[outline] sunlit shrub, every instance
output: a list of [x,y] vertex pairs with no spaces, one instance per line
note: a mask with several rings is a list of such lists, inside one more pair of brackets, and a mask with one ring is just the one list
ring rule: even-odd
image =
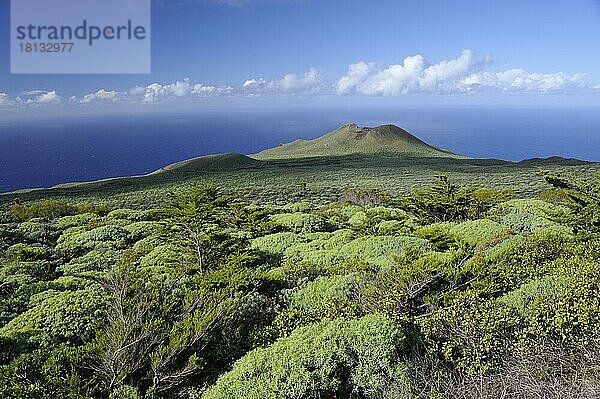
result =
[[319,321],[324,318],[334,319],[340,317],[352,318],[361,314],[358,303],[353,298],[353,293],[360,282],[360,278],[353,274],[320,277],[306,284],[298,291],[291,295],[288,308],[281,312],[275,322],[281,330],[290,332],[297,327]]
[[92,222],[96,222],[100,220],[100,218],[97,214],[93,213],[83,213],[85,214],[80,214],[68,216],[65,216],[57,220],[55,226],[60,230],[64,230],[71,227],[81,226],[84,227],[91,224]]
[[509,230],[505,227],[494,221],[486,219],[478,219],[480,220],[466,221],[458,224],[451,227],[448,232],[457,242],[473,247],[479,244],[479,245],[484,244],[509,233]]
[[393,256],[400,254],[404,251],[414,249],[430,250],[433,247],[425,240],[417,237],[403,236],[368,236],[359,238],[342,246],[339,250],[340,256],[346,259],[362,259],[374,264],[381,266],[389,265],[393,260]]
[[158,234],[160,230],[160,225],[158,222],[150,221],[138,221],[124,226],[124,229],[130,232],[130,237],[132,241],[137,241],[144,238],[154,235]]
[[155,214],[157,210],[143,210],[121,209],[117,209],[108,213],[107,218],[110,219],[116,219],[127,220],[137,222],[142,221],[155,220],[154,214]]
[[49,224],[37,219],[34,219],[26,222],[20,223],[16,231],[16,233],[22,236],[26,240],[30,242],[49,243],[53,242],[58,237],[59,233],[56,229]]
[[331,266],[343,258],[339,253],[340,248],[345,244],[352,241],[354,234],[351,230],[343,229],[330,233],[315,233],[302,235],[309,241],[295,244],[288,247],[285,251],[285,260],[290,261],[310,261],[320,263],[327,266]]
[[19,261],[35,261],[47,259],[51,256],[51,252],[50,248],[38,244],[32,245],[28,245],[23,243],[19,243],[12,246],[6,250],[5,257],[10,260]]
[[171,265],[179,264],[193,261],[190,255],[181,252],[178,247],[170,244],[165,244],[155,248],[140,259],[140,267],[146,268],[147,267],[152,268],[156,267],[161,268],[167,267]]
[[95,249],[124,249],[130,243],[130,233],[122,227],[106,225],[88,231],[80,228],[68,228],[60,237],[56,249],[57,251],[73,255],[86,252]]
[[407,389],[405,367],[399,360],[398,354],[404,344],[404,337],[398,326],[382,316],[373,315],[356,320],[347,321],[342,319],[322,322],[295,330],[289,337],[280,339],[269,347],[254,350],[235,363],[231,371],[222,375],[214,386],[203,395],[204,399],[254,398],[273,399],[285,397],[335,397],[396,398],[405,393]]
[[285,210],[291,212],[303,212],[305,213],[310,211],[314,209],[314,205],[311,202],[307,201],[301,201],[299,202],[298,202],[287,204],[282,208]]
[[324,231],[332,231],[336,229],[332,224],[322,217],[317,215],[305,213],[293,213],[289,214],[280,214],[272,216],[272,221],[293,232],[300,233],[306,233]]
[[555,301],[567,283],[567,278],[560,276],[551,275],[538,278],[524,284],[519,288],[504,295],[498,299],[502,303],[515,309],[521,314],[529,313],[533,312],[532,305],[534,301]]
[[525,240],[524,236],[518,235],[513,235],[488,248],[485,254],[485,260],[489,262],[499,262],[507,256],[515,251]]
[[406,222],[402,221],[394,220],[387,220],[379,223],[376,228],[377,230],[377,234],[382,235],[406,234],[408,229],[407,228]]
[[35,218],[41,218],[54,219],[68,215],[73,215],[77,213],[77,207],[74,205],[64,200],[48,200],[46,201],[38,202],[30,204],[16,204],[12,205],[8,208],[8,212],[20,219],[20,220],[25,221]]
[[572,234],[572,230],[569,226],[563,225],[556,221],[568,219],[569,209],[563,206],[552,204],[541,200],[531,199],[515,199],[499,205],[495,208],[491,212],[498,222],[523,235],[527,235],[539,230],[551,230],[568,235]]
[[252,241],[251,246],[254,249],[262,251],[269,254],[281,256],[287,249],[298,243],[304,242],[303,238],[295,233],[289,232],[281,232],[257,238]]
[[107,269],[117,261],[118,257],[115,251],[111,250],[100,250],[102,251],[93,250],[58,267],[57,270],[61,272],[65,275],[77,275],[88,272],[102,271]]
[[33,308],[13,319],[6,325],[0,329],[0,335],[7,336],[22,334],[30,335],[34,340],[37,335],[44,339],[50,338],[62,341],[79,342],[83,339],[88,339],[93,336],[96,328],[101,324],[107,299],[101,290],[96,288],[75,291],[67,291],[51,296]]
[[440,250],[445,250],[457,244],[455,237],[451,235],[450,230],[456,223],[445,222],[443,223],[435,223],[417,228],[414,232],[415,236],[426,239],[431,242],[434,247]]

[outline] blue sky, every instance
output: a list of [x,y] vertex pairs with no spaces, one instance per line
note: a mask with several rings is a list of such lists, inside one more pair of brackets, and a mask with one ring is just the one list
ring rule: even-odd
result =
[[532,0],[524,1],[455,1],[274,0],[153,0],[152,21],[152,74],[145,75],[11,75],[9,60],[9,0],[0,0],[0,109],[27,108],[31,105],[70,108],[102,103],[104,107],[115,103],[138,104],[163,102],[191,104],[199,99],[251,98],[328,98],[330,102],[347,101],[347,97],[367,98],[382,97],[408,100],[412,97],[434,101],[472,98],[511,103],[525,99],[529,102],[595,102],[600,92],[600,2],[593,0],[551,1]]

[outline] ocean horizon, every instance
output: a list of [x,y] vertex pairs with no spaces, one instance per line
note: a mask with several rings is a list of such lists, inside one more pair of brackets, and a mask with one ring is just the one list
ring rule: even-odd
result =
[[346,123],[368,126],[391,123],[401,127],[430,144],[459,154],[477,158],[493,158],[517,161],[530,158],[555,156],[600,162],[600,114],[595,107],[574,107],[525,107],[399,108],[395,109],[353,108],[244,111],[208,111],[128,115],[101,115],[0,122],[0,156],[2,171],[0,178],[0,193],[27,188],[49,187],[63,183],[145,174],[172,163],[199,156],[229,152],[249,154],[297,139],[314,139]]

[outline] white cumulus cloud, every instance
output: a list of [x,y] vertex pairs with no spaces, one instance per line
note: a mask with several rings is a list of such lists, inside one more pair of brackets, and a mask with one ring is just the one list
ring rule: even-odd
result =
[[0,106],[7,106],[12,105],[12,102],[9,95],[6,93],[0,92]]
[[191,90],[191,94],[202,97],[216,96],[223,95],[227,95],[233,92],[234,88],[228,85],[226,86],[216,86],[199,84],[195,84]]
[[144,87],[138,86],[134,86],[134,87],[128,90],[128,94],[132,96],[140,96],[145,94],[146,90]]
[[578,73],[572,74],[561,72],[534,72],[516,68],[496,71],[491,57],[478,58],[473,51],[466,49],[455,58],[433,62],[418,54],[406,57],[399,63],[382,66],[375,63],[362,61],[349,65],[343,76],[327,79],[316,67],[311,67],[304,73],[287,73],[271,79],[260,77],[248,79],[235,85],[229,85],[194,82],[187,78],[169,83],[154,82],[148,85],[137,85],[127,90],[100,89],[88,94],[71,96],[66,101],[54,90],[31,90],[21,92],[18,97],[12,98],[4,92],[0,92],[0,107],[4,110],[12,107],[17,108],[37,107],[54,104],[67,104],[71,106],[88,103],[159,103],[167,101],[190,101],[195,98],[213,97],[308,96],[324,95],[399,96],[414,94],[429,95],[468,95],[472,93],[486,94],[491,96],[511,93],[588,95],[600,93],[600,84],[588,82],[586,74]]
[[116,102],[122,95],[122,93],[115,91],[108,91],[104,89],[97,90],[97,92],[85,95],[80,102],[85,103],[90,103],[96,101],[112,102]]
[[287,74],[280,79],[274,82],[275,86],[280,87],[284,91],[288,92],[297,91],[303,92],[304,91],[312,91],[318,89],[321,82],[321,76],[315,67],[311,67],[302,77],[292,73]]
[[164,87],[168,94],[172,94],[176,97],[183,97],[187,96],[190,92],[191,88],[190,87],[190,82],[187,78],[182,81],[177,81]]
[[160,98],[165,96],[166,91],[163,85],[155,82],[147,86],[145,91],[144,98],[144,102],[151,103],[158,101]]
[[323,77],[319,71],[312,66],[307,72],[302,75],[291,73],[286,74],[281,77],[270,80],[266,80],[263,78],[252,78],[245,81],[241,87],[245,94],[255,95],[266,94],[275,94],[279,93],[286,94],[315,94],[323,91],[325,87]]
[[399,96],[414,93],[447,94],[527,92],[542,94],[574,94],[595,91],[599,89],[586,82],[586,74],[547,73],[529,72],[522,69],[510,69],[498,72],[491,72],[484,70],[493,64],[491,57],[477,58],[471,50],[465,49],[458,58],[432,63],[428,62],[422,55],[407,56],[401,64],[393,64],[385,68],[378,68],[372,63],[360,62],[349,66],[346,74],[335,82],[336,94],[357,94],[371,96]]
[[33,97],[22,101],[21,97],[16,98],[20,102],[22,102],[28,105],[41,105],[58,104],[62,102],[62,98],[58,95],[56,91],[52,90],[52,91],[42,92],[39,94],[33,95]]
[[478,60],[471,50],[465,49],[460,56],[454,59],[441,61],[437,63],[430,63],[421,55],[417,55],[406,57],[401,64],[393,64],[384,69],[377,69],[373,63],[360,62],[349,66],[346,74],[336,81],[336,90],[339,95],[353,92],[373,96],[396,96],[414,92],[447,92],[456,80],[465,76],[489,61],[489,59]]
[[268,83],[265,79],[261,77],[262,78],[254,79],[254,78],[246,80],[242,85],[242,88],[248,90],[258,89],[263,88],[268,85]]
[[339,79],[336,84],[336,92],[339,94],[344,94],[349,92],[355,88],[356,86],[367,78],[375,68],[375,63],[370,63],[361,62],[352,64],[348,67],[347,74]]
[[588,89],[595,90],[595,88],[587,83],[585,74],[568,74],[560,72],[556,73],[530,73],[522,69],[512,69],[500,72],[483,72],[471,74],[463,79],[460,83],[467,91],[476,90],[494,89],[505,92],[527,92],[550,93],[573,93]]

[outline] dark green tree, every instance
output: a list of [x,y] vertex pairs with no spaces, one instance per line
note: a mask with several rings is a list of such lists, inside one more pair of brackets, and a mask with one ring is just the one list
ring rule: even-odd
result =
[[435,180],[425,189],[417,190],[412,198],[400,200],[400,205],[415,214],[426,223],[457,221],[480,218],[495,205],[510,199],[510,192],[488,189],[483,189],[478,185],[462,186],[454,182],[445,174],[435,175]]
[[545,170],[540,170],[537,175],[541,176],[560,193],[564,204],[568,206],[572,209],[572,214],[569,220],[563,221],[572,225],[576,231],[595,233],[600,231],[600,174],[596,174],[592,179],[581,179],[576,176],[563,174],[557,171]]
[[172,201],[167,205],[166,210],[168,216],[164,223],[163,234],[175,245],[184,251],[191,253],[195,258],[198,271],[202,273],[221,260],[229,253],[239,248],[239,240],[231,234],[240,222],[236,217],[239,212],[233,197],[220,194],[216,186],[209,184],[194,184],[188,190],[174,195]]

